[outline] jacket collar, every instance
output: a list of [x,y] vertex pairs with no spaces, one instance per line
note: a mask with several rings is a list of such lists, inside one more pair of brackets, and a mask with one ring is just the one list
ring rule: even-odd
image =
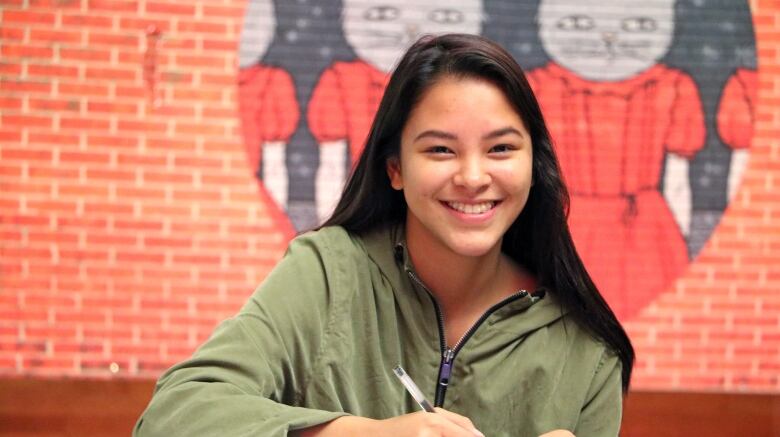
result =
[[[405,244],[405,230],[403,224],[394,224],[371,231],[363,236],[362,240],[369,256],[379,268],[396,291],[408,290],[413,292],[415,296],[422,301],[430,301],[429,293],[414,281],[410,280],[410,272],[414,275],[414,269]],[[508,331],[517,336],[521,336],[552,323],[563,317],[567,311],[560,306],[552,290],[541,287],[524,297],[513,300],[495,310],[486,322],[503,331]]]

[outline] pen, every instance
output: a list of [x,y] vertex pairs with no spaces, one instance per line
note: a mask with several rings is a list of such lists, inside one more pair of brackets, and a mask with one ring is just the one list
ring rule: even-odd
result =
[[399,364],[393,368],[393,371],[400,381],[411,395],[424,411],[434,413],[435,411],[432,405],[425,397],[419,388]]

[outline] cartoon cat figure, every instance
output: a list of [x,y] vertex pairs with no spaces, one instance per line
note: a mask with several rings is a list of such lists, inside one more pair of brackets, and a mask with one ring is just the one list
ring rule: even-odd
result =
[[747,163],[749,150],[753,134],[753,127],[755,116],[755,109],[757,101],[758,75],[756,70],[740,67],[728,78],[719,102],[717,116],[717,129],[720,137],[732,150],[728,183],[728,195],[729,199],[733,198]]
[[480,34],[483,12],[482,0],[436,0],[424,2],[409,0],[388,1],[368,0],[343,0],[342,26],[345,38],[359,58],[348,62],[336,61],[321,74],[308,105],[307,119],[309,127],[320,147],[320,162],[315,181],[315,193],[318,218],[322,220],[329,215],[340,195],[348,167],[356,162],[363,148],[372,121],[386,86],[393,65],[406,49],[423,34],[437,34],[454,32]]
[[262,63],[262,59],[272,41],[276,27],[273,0],[250,0],[247,5],[239,47],[238,99],[242,133],[250,165],[259,182],[260,194],[277,228],[290,238],[295,235],[295,231],[286,214],[288,191],[288,174],[286,166],[286,146],[298,123],[300,115],[293,81],[289,73],[280,68]]
[[546,65],[530,72],[529,77],[549,126],[571,196],[570,227],[576,246],[595,282],[618,316],[624,319],[632,316],[668,287],[689,262],[684,237],[689,231],[692,202],[688,173],[689,161],[704,145],[705,129],[701,99],[695,83],[688,74],[659,62],[671,46],[674,29],[674,0],[607,0],[574,2],[570,0],[541,0],[538,13],[539,34],[544,48],[552,60]]

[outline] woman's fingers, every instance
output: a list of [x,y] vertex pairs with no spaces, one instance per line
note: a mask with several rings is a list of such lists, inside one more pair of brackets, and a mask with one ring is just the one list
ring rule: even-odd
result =
[[437,414],[439,414],[443,416],[447,419],[461,427],[469,431],[473,432],[473,434],[480,437],[484,437],[484,435],[477,429],[469,418],[437,407],[435,409]]
[[546,433],[538,437],[576,437],[573,433],[567,430],[555,430]]

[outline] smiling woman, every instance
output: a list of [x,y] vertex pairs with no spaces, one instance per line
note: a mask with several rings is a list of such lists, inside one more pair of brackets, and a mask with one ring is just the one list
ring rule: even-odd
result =
[[[136,435],[157,435],[173,432],[190,435],[235,434],[286,435],[291,431],[307,436],[350,435],[401,436],[424,435],[453,436],[491,435],[546,436],[617,436],[620,428],[623,389],[628,389],[634,354],[627,336],[587,274],[577,254],[566,223],[568,197],[539,107],[519,66],[499,45],[474,35],[445,35],[420,39],[407,52],[391,77],[362,154],[332,217],[319,229],[293,240],[286,255],[236,317],[223,323],[191,359],[172,368],[160,379],[153,400],[137,424]],[[437,413],[419,412],[392,372],[400,364],[419,386],[423,396],[432,399]]]

